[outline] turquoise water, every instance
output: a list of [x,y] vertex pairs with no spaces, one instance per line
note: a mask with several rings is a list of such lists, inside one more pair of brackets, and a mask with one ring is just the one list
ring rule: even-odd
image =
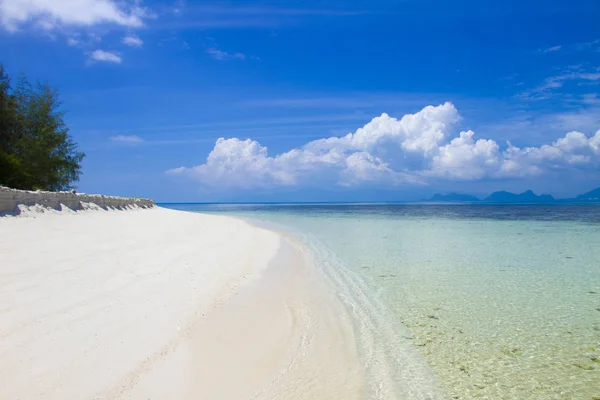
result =
[[314,251],[316,264],[325,271],[356,318],[360,347],[372,364],[370,379],[374,391],[383,386],[382,376],[391,376],[398,387],[414,381],[409,375],[423,372],[417,368],[406,368],[409,359],[423,359],[447,398],[466,399],[590,399],[600,396],[600,206],[483,206],[351,205],[168,205],[173,208],[239,216],[271,224],[298,237]]

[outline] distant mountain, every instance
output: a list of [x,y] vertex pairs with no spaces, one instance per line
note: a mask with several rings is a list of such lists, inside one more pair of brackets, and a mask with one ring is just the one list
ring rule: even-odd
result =
[[523,203],[550,203],[554,202],[559,204],[570,203],[600,203],[600,187],[573,198],[563,199],[556,199],[552,196],[547,194],[536,195],[531,189],[519,194],[503,191],[497,191],[482,200],[472,195],[456,193],[442,194],[435,194],[430,198],[422,200],[425,202],[477,202],[500,203],[514,204]]
[[517,194],[504,191],[500,191],[492,193],[491,195],[483,200],[487,202],[502,203],[539,203],[554,202],[555,200],[553,196],[545,194],[537,196],[533,191],[529,190],[519,194]]
[[480,201],[480,199],[474,196],[465,194],[453,193],[444,195],[440,194],[434,194],[431,198],[423,200],[430,202],[473,202]]
[[582,202],[600,202],[600,187],[580,195],[575,198],[575,201]]

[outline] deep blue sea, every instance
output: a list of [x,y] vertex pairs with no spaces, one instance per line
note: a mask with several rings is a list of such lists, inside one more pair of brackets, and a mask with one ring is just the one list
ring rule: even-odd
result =
[[[600,395],[600,205],[471,205],[393,204],[169,204],[163,206],[180,210],[236,216],[293,235],[313,251],[316,265],[330,275],[337,291],[351,297],[346,302],[357,320],[357,326],[367,326],[365,321],[374,321],[368,328],[378,332],[369,346],[376,346],[393,360],[393,352],[410,345],[425,360],[449,399],[591,399]],[[361,284],[360,290],[347,290],[349,285]],[[372,370],[374,380],[378,370]]]

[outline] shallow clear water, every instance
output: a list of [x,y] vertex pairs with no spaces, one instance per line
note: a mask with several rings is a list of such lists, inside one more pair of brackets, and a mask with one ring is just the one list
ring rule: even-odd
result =
[[[358,319],[357,326],[377,332],[359,334],[365,354],[380,352],[402,364],[413,350],[423,357],[448,397],[464,399],[590,399],[600,395],[600,206],[381,205],[166,205],[175,209],[236,215],[272,224],[299,237],[315,251],[317,264],[324,268]],[[390,376],[406,377],[408,372],[388,360],[373,358],[374,365],[370,379],[377,381],[384,363],[391,371]]]

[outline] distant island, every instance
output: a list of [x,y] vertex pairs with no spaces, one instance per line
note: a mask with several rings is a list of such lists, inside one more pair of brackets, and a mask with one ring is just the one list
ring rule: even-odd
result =
[[477,202],[481,200],[473,195],[454,193],[444,195],[440,194],[434,195],[430,198],[423,201],[438,202]]
[[472,195],[456,193],[442,194],[436,193],[430,198],[422,200],[428,202],[483,202],[501,204],[512,204],[567,203],[600,203],[600,187],[580,195],[574,198],[562,199],[556,199],[552,196],[548,194],[537,195],[531,189],[519,194],[503,191],[497,191],[482,199]]
[[547,194],[537,195],[531,190],[528,190],[524,192],[519,194],[512,193],[505,191],[498,191],[493,193],[482,201],[488,202],[501,203],[529,203],[554,202],[555,198],[552,196]]
[[600,187],[578,196],[573,200],[575,200],[581,202],[600,202]]

